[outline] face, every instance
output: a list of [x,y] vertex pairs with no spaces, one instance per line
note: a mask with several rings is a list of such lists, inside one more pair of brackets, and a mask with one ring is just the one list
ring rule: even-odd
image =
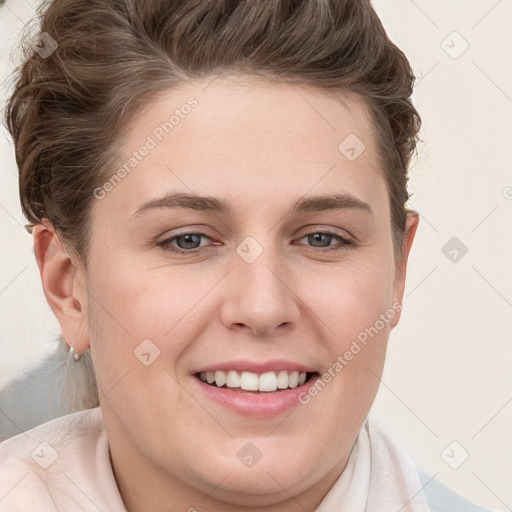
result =
[[[321,489],[322,496],[343,470],[354,441],[377,392],[390,331],[398,321],[406,267],[394,259],[388,192],[376,151],[375,128],[363,100],[344,94],[337,99],[310,88],[219,79],[187,84],[159,96],[130,123],[129,131],[119,148],[121,172],[96,194],[91,215],[92,238],[87,274],[81,267],[77,275],[86,288],[74,287],[73,292],[82,309],[73,316],[58,313],[66,340],[75,340],[75,349],[90,347],[119,486],[149,478],[183,494],[196,492],[235,505],[269,505],[297,495],[306,503],[311,489]],[[414,235],[416,219],[408,220],[405,257]],[[226,376],[229,386],[218,387]],[[164,124],[176,112],[171,126]]]

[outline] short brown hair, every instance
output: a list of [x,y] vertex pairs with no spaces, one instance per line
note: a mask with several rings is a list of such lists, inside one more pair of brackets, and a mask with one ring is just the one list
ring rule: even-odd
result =
[[24,61],[17,71],[14,91],[7,104],[6,118],[15,146],[22,209],[29,221],[36,224],[47,218],[75,252],[86,262],[89,243],[89,215],[94,189],[104,181],[116,163],[115,144],[131,116],[155,94],[188,80],[222,73],[252,75],[291,84],[313,86],[333,93],[347,91],[360,95],[370,107],[375,123],[380,158],[389,193],[395,250],[401,248],[405,228],[408,170],[422,120],[411,102],[414,76],[406,56],[389,39],[369,0],[53,0],[39,10],[41,32],[50,35],[59,45],[46,59],[34,51],[34,45],[26,44]]

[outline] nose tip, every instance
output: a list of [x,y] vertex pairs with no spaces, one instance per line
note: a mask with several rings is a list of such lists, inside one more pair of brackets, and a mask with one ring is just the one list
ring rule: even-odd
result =
[[268,335],[277,330],[281,331],[291,328],[297,324],[299,317],[299,310],[296,296],[288,282],[290,273],[285,271],[284,266],[278,262],[278,259],[267,253],[266,257],[262,255],[252,263],[240,262],[230,274],[226,298],[222,310],[222,319],[225,326],[231,329],[250,329],[254,335]]

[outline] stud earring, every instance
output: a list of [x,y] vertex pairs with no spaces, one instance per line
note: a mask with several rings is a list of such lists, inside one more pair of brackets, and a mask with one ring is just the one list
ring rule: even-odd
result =
[[69,351],[75,361],[79,361],[81,357],[81,354],[74,351],[73,346],[72,348],[71,346]]

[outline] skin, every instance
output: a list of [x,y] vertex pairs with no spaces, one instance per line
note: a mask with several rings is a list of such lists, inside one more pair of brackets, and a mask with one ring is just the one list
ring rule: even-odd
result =
[[[354,442],[375,397],[383,367],[389,333],[399,320],[399,313],[307,404],[271,418],[246,418],[211,401],[199,391],[192,374],[200,366],[241,358],[254,360],[287,359],[325,372],[349,347],[358,334],[376,323],[380,315],[402,301],[408,256],[418,223],[418,214],[409,212],[401,259],[394,259],[388,191],[377,156],[373,125],[364,101],[346,93],[338,100],[316,89],[222,78],[187,84],[154,98],[133,120],[119,150],[121,164],[169,114],[193,95],[199,103],[103,200],[94,199],[91,213],[92,241],[87,269],[67,251],[47,221],[35,228],[36,253],[46,297],[62,328],[63,336],[78,353],[90,346],[116,478],[128,510],[179,511],[298,511],[315,509],[346,466]],[[232,203],[235,215],[196,211],[184,208],[157,208],[129,219],[140,205],[169,191],[221,198]],[[292,213],[289,208],[296,199],[332,193],[349,193],[370,205],[371,212],[354,209]],[[199,230],[205,232],[198,254],[174,254],[157,245],[162,239]],[[349,134],[356,134],[367,148],[355,161],[349,161],[337,148]],[[243,260],[234,249],[249,235],[263,247],[263,253],[251,264]],[[160,356],[146,367],[134,355],[134,350],[147,337],[160,349]],[[243,466],[236,453],[249,441],[264,455],[251,469]],[[317,243],[306,236],[327,229],[351,238],[356,245],[342,246],[336,238],[325,237]]]

